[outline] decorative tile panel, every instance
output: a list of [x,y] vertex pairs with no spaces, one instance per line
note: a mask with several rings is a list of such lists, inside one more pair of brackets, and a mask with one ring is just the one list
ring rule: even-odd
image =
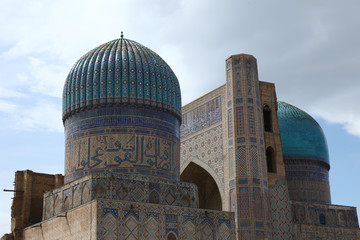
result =
[[[107,200],[97,200],[97,239],[151,239],[168,240],[167,237],[172,234],[179,239],[184,239],[188,240],[193,239],[236,240],[234,216],[233,213],[193,208],[183,208],[170,206],[141,203],[136,203]],[[130,212],[136,212],[136,215],[129,213]],[[113,214],[116,210],[118,214]]]
[[221,97],[219,96],[200,106],[184,114],[182,118],[182,124],[180,128],[180,138],[184,138],[197,132],[212,125],[221,121],[222,120]]
[[[192,137],[185,140],[181,141],[181,157],[180,161],[181,165],[188,164],[188,159],[193,158],[199,159],[201,161],[214,171],[221,183],[224,184],[224,173],[223,150],[223,129],[222,125],[218,125],[200,134],[194,135]],[[222,185],[217,187],[222,188]]]
[[[152,175],[174,179],[179,179],[179,150],[179,139],[175,136],[179,136],[179,127],[177,122],[174,118],[169,122],[155,118],[149,120],[148,115],[150,110],[141,112],[134,110],[134,114],[139,114],[138,116],[124,115],[111,115],[86,118],[66,125],[65,131],[67,136],[65,154],[65,183],[69,182],[86,175],[95,172],[100,171],[132,173],[139,173],[145,175]],[[126,114],[130,114],[130,110],[126,110]]]
[[[159,205],[169,205],[196,208],[199,206],[198,199],[198,190],[195,184],[188,183],[141,175],[131,175],[115,173],[95,173],[90,176],[84,177],[65,185],[50,192],[45,193],[44,198],[44,206],[45,212],[42,218],[45,220],[55,215],[61,214],[66,210],[72,209],[96,199],[108,199],[121,201],[136,202],[151,203]],[[83,194],[81,195],[76,194],[76,205],[69,205],[67,209],[65,199],[71,200],[71,192]],[[157,193],[156,202],[154,202],[154,191]],[[55,199],[55,208],[53,199]]]
[[291,204],[288,192],[286,183],[282,180],[278,180],[274,186],[270,186],[270,198],[271,214],[272,230],[273,240],[287,240],[294,239],[293,224],[291,212]]

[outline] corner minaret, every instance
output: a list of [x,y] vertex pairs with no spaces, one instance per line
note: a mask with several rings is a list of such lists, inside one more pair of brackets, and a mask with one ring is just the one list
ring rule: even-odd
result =
[[230,163],[229,169],[235,169],[234,176],[234,185],[230,192],[236,193],[236,198],[231,198],[234,203],[230,203],[237,216],[238,239],[270,239],[268,195],[267,174],[265,161],[264,138],[262,123],[262,113],[260,104],[259,85],[256,59],[252,55],[241,54],[229,57],[226,61],[226,80],[228,116],[228,148],[230,157],[236,161]]

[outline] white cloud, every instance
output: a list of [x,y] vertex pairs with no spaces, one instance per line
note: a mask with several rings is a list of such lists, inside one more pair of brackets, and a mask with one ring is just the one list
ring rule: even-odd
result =
[[346,131],[352,135],[360,137],[360,113],[358,110],[358,104],[360,101],[360,97],[357,86],[354,90],[340,93],[335,97],[330,97],[326,99],[321,99],[313,104],[310,109],[310,112],[315,115],[319,116],[323,118],[331,123],[338,123],[343,124]]
[[[360,4],[356,1],[348,1],[344,3],[337,1],[300,2],[274,1],[227,1],[221,4],[216,0],[204,1],[184,0],[180,1],[158,0],[150,2],[141,0],[127,1],[56,1],[37,0],[24,2],[19,1],[1,1],[0,6],[4,10],[0,20],[7,23],[0,26],[0,48],[3,58],[21,61],[23,65],[14,67],[14,74],[4,78],[12,78],[20,84],[2,86],[0,81],[0,96],[28,97],[33,94],[60,97],[66,74],[77,59],[89,50],[120,35],[120,31],[124,31],[125,37],[135,40],[154,50],[168,62],[179,79],[182,90],[183,103],[187,103],[225,83],[224,64],[226,58],[232,54],[243,53],[253,54],[258,60],[260,80],[276,83],[278,99],[287,101],[305,109],[316,108],[318,112],[327,112],[326,106],[334,99],[342,98],[338,92],[348,92],[355,88],[360,94],[360,86],[356,84],[359,78],[360,35],[357,30],[360,20],[357,9]],[[351,116],[358,117],[360,110],[356,108],[345,109],[341,106],[333,104],[333,112],[340,111],[342,118],[336,120],[355,133],[357,128]],[[16,77],[23,76],[22,82]],[[333,116],[325,119],[335,119]],[[323,103],[315,105],[319,101]]]
[[3,100],[0,99],[0,112],[8,113],[12,113],[16,111],[15,110],[19,107],[17,105],[9,101]]
[[0,85],[0,98],[25,98],[27,96],[26,94],[22,92],[17,89],[13,89],[8,87],[1,86],[1,82]]
[[29,64],[30,62],[29,70],[29,74],[34,78],[34,82],[31,84],[30,89],[32,92],[47,95],[54,97],[62,97],[62,91],[68,70],[64,65],[56,64],[50,62],[46,62],[46,58],[45,60],[33,57],[29,57]]
[[6,74],[2,72],[0,72],[0,99],[17,99],[27,98],[27,94],[22,90],[25,88],[29,85],[27,77],[24,74],[16,73],[15,76],[9,76]]
[[56,131],[61,132],[63,131],[61,110],[59,105],[51,102],[38,102],[35,106],[28,108],[24,106],[22,110],[17,112],[14,117],[15,121],[13,126],[16,130],[29,131],[39,130],[42,131]]

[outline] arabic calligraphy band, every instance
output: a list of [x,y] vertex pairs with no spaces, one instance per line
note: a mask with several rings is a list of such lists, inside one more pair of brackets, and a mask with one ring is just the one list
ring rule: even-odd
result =
[[[160,114],[156,113],[158,117],[154,118],[154,110],[143,110],[141,111],[131,111],[137,114],[134,116],[125,111],[126,115],[123,114],[119,115],[118,111],[111,115],[93,117],[96,113],[90,114],[89,117],[79,121],[73,121],[65,127],[66,135],[65,168],[65,181],[68,182],[91,173],[98,172],[117,172],[133,174],[138,173],[149,175],[159,176],[170,179],[179,180],[179,158],[180,154],[179,135],[179,120],[169,114],[163,117],[164,113]],[[152,116],[151,120],[148,115]]]

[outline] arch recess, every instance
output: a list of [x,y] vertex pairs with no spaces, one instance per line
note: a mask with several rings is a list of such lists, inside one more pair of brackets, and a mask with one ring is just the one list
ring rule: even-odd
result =
[[273,148],[269,146],[269,147],[266,148],[266,155],[267,167],[267,171],[270,172],[274,173],[278,172],[276,170],[276,163],[275,154]]
[[264,127],[264,131],[267,132],[271,132],[273,131],[272,120],[272,112],[269,106],[267,105],[266,104],[263,108],[263,115]]
[[192,162],[198,165],[206,170],[211,176],[215,181],[219,190],[221,197],[221,199],[225,199],[224,192],[224,188],[222,183],[213,169],[209,167],[206,163],[195,157],[191,156],[185,161],[185,163],[180,165],[180,175],[185,170],[188,165]]
[[222,210],[224,204],[222,200],[224,198],[222,189],[219,188],[220,184],[219,185],[219,180],[212,169],[208,166],[202,162],[198,160],[199,161],[188,161],[186,165],[185,164],[183,168],[180,177],[181,181],[194,183],[198,186],[199,190],[199,207],[205,209]]

